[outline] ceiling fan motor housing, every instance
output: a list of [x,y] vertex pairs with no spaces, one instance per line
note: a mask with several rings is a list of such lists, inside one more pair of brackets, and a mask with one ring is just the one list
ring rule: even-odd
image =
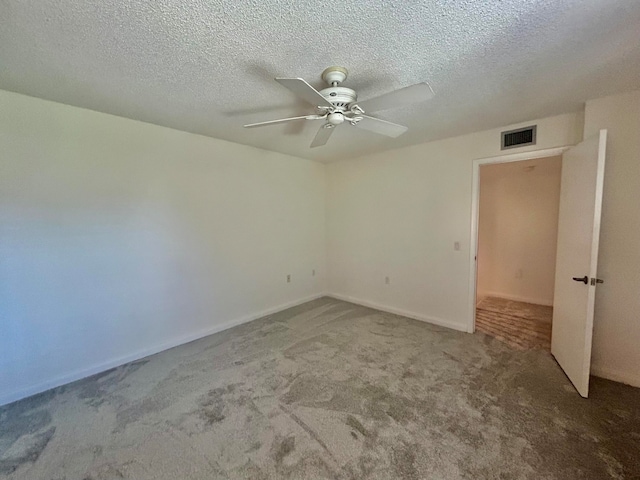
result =
[[349,105],[357,101],[357,96],[354,90],[344,87],[336,87],[323,88],[319,93],[324,97],[339,111],[343,111],[348,110]]

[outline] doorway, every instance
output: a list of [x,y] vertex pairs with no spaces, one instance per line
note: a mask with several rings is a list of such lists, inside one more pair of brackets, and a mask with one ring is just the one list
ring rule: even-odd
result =
[[479,203],[475,324],[476,330],[494,337],[513,348],[521,350],[538,349],[550,351],[553,310],[553,302],[562,159],[561,155],[526,160],[482,165],[479,169]]
[[479,210],[480,196],[480,169],[482,165],[516,162],[558,156],[562,156],[559,206],[553,303],[551,353],[581,396],[588,397],[596,287],[605,281],[598,277],[598,254],[607,141],[607,129],[601,129],[598,133],[584,139],[578,145],[535,151],[529,151],[489,158],[473,160],[471,219],[469,294],[469,318],[468,331],[472,333],[476,331],[476,295]]
[[507,164],[511,163],[518,164],[525,161],[555,157],[562,157],[564,153],[570,150],[572,146],[562,146],[553,148],[506,154],[492,157],[474,159],[472,167],[472,181],[470,245],[469,254],[470,273],[469,278],[468,317],[467,331],[473,334],[476,330],[477,277],[478,230],[480,203],[480,168],[488,165]]

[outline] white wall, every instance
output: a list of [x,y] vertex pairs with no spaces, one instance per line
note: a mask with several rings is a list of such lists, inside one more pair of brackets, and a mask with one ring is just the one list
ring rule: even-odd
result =
[[[325,246],[328,253],[329,289],[335,295],[464,330],[468,321],[469,251],[472,159],[499,155],[499,129],[395,150],[326,166],[322,164],[143,123],[0,91],[0,383],[0,404],[197,337],[320,294],[324,289]],[[587,102],[584,134],[608,127],[609,135],[599,275],[606,280],[597,294],[593,360],[595,373],[640,386],[640,294],[640,203],[640,92]],[[579,113],[538,120],[538,145],[521,151],[573,144],[582,139],[583,116]],[[294,282],[284,283],[289,272]]]
[[508,163],[484,165],[480,167],[480,201],[478,231],[478,279],[477,283],[478,297],[492,296],[545,305],[553,305],[557,236],[562,156]]
[[[182,342],[322,293],[325,257],[325,166],[309,161],[86,110],[0,91],[0,354],[0,404],[16,399]],[[292,283],[286,284],[286,274],[292,274]]]
[[640,387],[640,91],[628,93],[586,102],[584,138],[595,134],[602,128],[608,129],[608,135],[599,257],[599,277],[604,279],[605,283],[597,287],[594,327],[592,367],[595,374]]
[[[454,138],[432,142],[331,164],[327,167],[327,239],[329,290],[335,296],[373,305],[465,331],[469,322],[469,254],[472,180],[472,163],[474,159],[500,155],[500,128]],[[526,126],[536,122],[538,126],[538,144],[518,151],[534,150],[576,144],[582,139],[583,117],[581,113],[557,116],[510,127]],[[460,242],[460,251],[453,250],[455,241]],[[390,284],[385,284],[385,276],[390,276]]]

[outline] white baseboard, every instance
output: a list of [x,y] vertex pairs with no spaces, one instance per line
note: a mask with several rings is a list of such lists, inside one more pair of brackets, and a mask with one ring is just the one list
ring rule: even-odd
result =
[[514,295],[498,292],[479,292],[479,296],[487,296],[500,298],[502,299],[529,303],[546,306],[553,306],[553,301],[550,302],[548,299],[544,299],[524,296]]
[[600,367],[596,365],[592,365],[591,370],[591,374],[595,376],[618,382],[626,384],[635,387],[640,387],[640,375],[627,372],[623,372],[617,371],[604,367]]
[[467,329],[466,325],[461,325],[450,321],[408,311],[387,306],[345,295],[334,293],[327,293],[326,296],[371,308],[393,314],[399,315],[455,330],[466,332]]
[[287,309],[325,296],[325,294],[321,293],[276,306],[262,311],[220,324],[215,325],[206,329],[190,334],[138,351],[134,353],[113,359],[65,374],[49,380],[13,392],[3,393],[0,397],[0,406],[43,392],[52,388],[58,387],[125,364],[129,363],[160,352],[219,332]]

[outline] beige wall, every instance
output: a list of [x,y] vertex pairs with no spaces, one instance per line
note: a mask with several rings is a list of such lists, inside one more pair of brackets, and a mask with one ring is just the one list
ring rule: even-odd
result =
[[[330,164],[327,169],[327,244],[330,293],[338,296],[463,330],[468,328],[470,318],[469,303],[469,251],[471,220],[472,164],[474,159],[500,155],[500,128]],[[534,150],[576,144],[582,139],[583,119],[581,114],[567,114],[522,124],[538,123],[538,145],[524,148],[520,151]],[[454,250],[455,241],[460,243],[460,250]],[[384,283],[388,275],[390,283]]]
[[594,327],[592,363],[594,374],[640,386],[640,90],[586,102],[584,137],[596,134],[599,129],[608,129],[608,135],[599,257],[599,276],[606,281],[597,288]]
[[[325,169],[322,164],[60,104],[0,91],[0,366],[0,404],[169,347],[323,293],[325,246],[324,216]],[[292,283],[286,283],[286,274],[292,274]]]
[[545,305],[553,305],[555,265],[562,156],[548,158],[480,166],[480,201],[478,231],[478,273],[477,292],[479,297],[487,295]]

